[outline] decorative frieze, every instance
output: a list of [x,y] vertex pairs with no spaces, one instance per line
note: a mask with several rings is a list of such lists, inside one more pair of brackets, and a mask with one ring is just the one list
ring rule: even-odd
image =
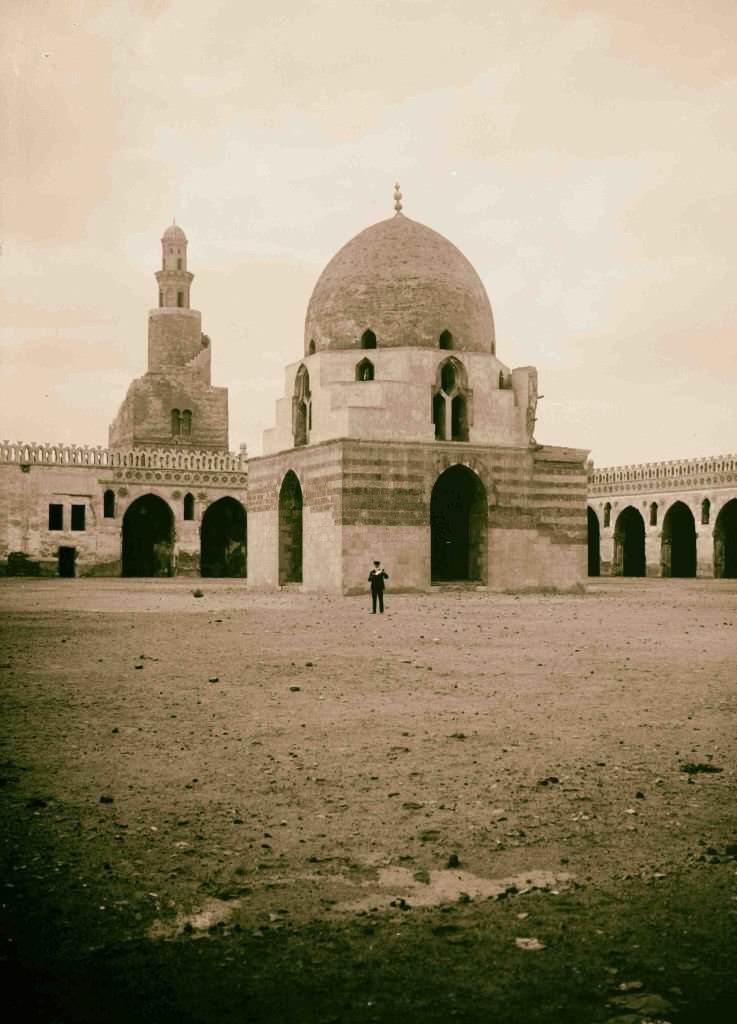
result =
[[589,476],[589,495],[656,491],[694,488],[725,485],[737,483],[737,456],[728,454],[719,456],[654,463],[649,463],[592,469]]

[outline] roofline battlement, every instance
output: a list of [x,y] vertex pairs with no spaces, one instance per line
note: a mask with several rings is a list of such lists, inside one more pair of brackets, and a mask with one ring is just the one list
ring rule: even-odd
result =
[[78,467],[175,469],[243,473],[247,471],[247,455],[245,451],[237,453],[171,448],[128,448],[124,449],[86,445],[2,441],[0,445],[0,465]]

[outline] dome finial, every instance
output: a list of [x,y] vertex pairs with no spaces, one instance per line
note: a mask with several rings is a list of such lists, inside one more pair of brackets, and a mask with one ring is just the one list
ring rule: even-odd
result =
[[402,209],[402,194],[400,190],[400,186],[398,182],[394,185],[394,206],[396,213],[401,213]]

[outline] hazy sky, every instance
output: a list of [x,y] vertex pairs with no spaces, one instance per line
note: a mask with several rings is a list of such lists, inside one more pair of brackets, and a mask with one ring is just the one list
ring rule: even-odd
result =
[[229,386],[231,449],[244,440],[256,455],[282,389],[283,367],[301,356],[304,313],[315,280],[335,251],[359,230],[392,214],[392,183],[401,181],[406,214],[440,231],[467,255],[486,284],[496,318],[498,356],[510,366],[536,364],[540,375],[538,441],[590,448],[597,465],[737,452],[737,51],[736,0],[329,0],[89,0],[3,0],[1,17],[2,315],[1,438],[102,444],[130,380],[145,371],[147,312],[156,302],[161,233],[175,216],[188,235],[193,302],[213,343],[213,383]]

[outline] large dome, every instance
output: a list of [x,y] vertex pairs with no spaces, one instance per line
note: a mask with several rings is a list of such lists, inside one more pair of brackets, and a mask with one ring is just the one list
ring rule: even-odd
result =
[[362,231],[339,250],[319,277],[308,306],[305,324],[305,353],[362,347],[361,337],[375,335],[377,347],[447,347],[464,351],[495,352],[493,315],[486,291],[476,271],[459,249],[435,231],[399,213]]

